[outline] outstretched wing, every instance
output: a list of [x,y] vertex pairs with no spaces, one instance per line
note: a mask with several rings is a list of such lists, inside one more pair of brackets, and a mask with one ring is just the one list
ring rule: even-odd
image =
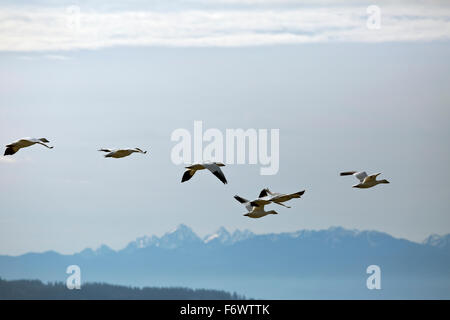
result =
[[101,148],[103,149],[99,149],[98,151],[107,152],[113,152],[111,151],[113,150],[109,149]]
[[250,204],[254,207],[260,207],[262,210],[264,206],[271,203],[272,202],[268,200],[258,199],[257,200],[251,201]]
[[7,146],[7,147],[4,153],[4,156],[8,155],[12,155],[16,153],[16,152],[20,149],[14,146]]
[[349,171],[347,172],[342,172],[341,171],[340,176],[347,176],[352,175],[356,177],[361,182],[363,182],[366,177],[367,177],[367,173],[365,172]]
[[366,177],[368,177],[367,173],[365,172],[358,172],[354,174],[355,177],[361,181],[359,182],[363,182]]
[[290,200],[294,198],[300,198],[305,192],[305,190],[302,191],[290,194],[280,194],[271,198],[270,200],[274,202],[285,202]]
[[268,188],[266,188],[262,190],[261,191],[259,195],[259,198],[263,198],[269,195],[268,192]]
[[189,180],[193,177],[194,173],[195,175],[196,170],[186,170],[183,175],[181,183],[182,181],[182,183]]
[[227,184],[227,181],[223,173],[218,165],[214,163],[207,163],[209,164],[204,164],[202,165],[217,177],[217,178],[225,184]]
[[246,199],[243,198],[237,195],[235,195],[234,198],[239,202],[245,205],[246,208],[249,212],[252,211],[252,210],[254,206],[252,206],[250,202]]
[[375,181],[378,175],[382,174],[380,173],[376,173],[378,174],[375,174],[368,176],[363,179],[363,182],[368,182]]
[[141,153],[146,154],[147,152],[148,151],[143,151],[143,150],[137,147],[135,149],[139,151]]
[[340,175],[341,176],[345,176],[352,175],[356,173],[356,171],[349,171],[345,172],[341,172]]

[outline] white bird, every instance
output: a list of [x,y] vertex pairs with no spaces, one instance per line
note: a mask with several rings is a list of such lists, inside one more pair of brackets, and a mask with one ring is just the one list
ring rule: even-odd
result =
[[260,218],[270,214],[279,214],[274,210],[266,211],[264,210],[264,206],[271,203],[271,201],[260,199],[255,200],[253,201],[249,201],[235,194],[234,198],[239,202],[245,205],[245,206],[248,211],[248,212],[243,215],[252,218]]
[[52,150],[53,146],[49,146],[44,143],[49,143],[49,141],[45,138],[35,139],[37,138],[32,138],[26,137],[28,138],[23,138],[14,142],[10,144],[6,145],[6,149],[4,155],[12,155],[19,151],[22,147],[23,148],[31,146],[35,144],[40,144]]
[[190,180],[197,171],[207,169],[212,173],[221,181],[225,184],[227,184],[227,180],[226,180],[225,176],[220,168],[221,167],[226,166],[222,163],[218,162],[212,162],[210,163],[194,164],[190,166],[184,168],[189,169],[184,172],[181,183]]
[[382,173],[379,173],[368,176],[366,172],[362,172],[350,171],[348,172],[342,172],[341,171],[340,176],[347,176],[352,175],[356,177],[356,178],[361,182],[357,184],[352,186],[352,187],[357,188],[370,188],[375,186],[379,184],[389,184],[390,182],[384,179],[382,180],[376,180],[377,176],[378,176]]
[[130,149],[101,149],[97,151],[107,152],[108,153],[104,156],[107,158],[109,157],[114,158],[121,158],[126,157],[132,154],[133,153],[140,153],[145,154],[148,152],[146,151],[142,151],[141,149],[137,148],[134,148]]
[[294,198],[300,198],[305,192],[305,190],[298,192],[290,194],[275,193],[270,191],[267,187],[260,192],[259,199],[263,199],[285,207],[288,208],[292,208],[282,203],[288,201]]

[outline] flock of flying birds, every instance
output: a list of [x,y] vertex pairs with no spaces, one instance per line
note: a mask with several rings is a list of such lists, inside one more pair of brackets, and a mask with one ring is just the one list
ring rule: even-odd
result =
[[[250,201],[237,195],[233,197],[247,208],[247,212],[243,215],[252,218],[260,218],[270,214],[279,214],[274,210],[266,211],[265,206],[273,203],[288,208],[284,203],[292,199],[301,197],[305,192],[305,190],[299,192],[288,194],[277,193],[271,192],[267,187],[260,192],[259,197],[255,200]],[[227,184],[227,180],[220,167],[226,166],[222,163],[218,162],[208,162],[204,163],[198,163],[184,168],[188,169],[183,174],[181,182],[185,182],[191,179],[196,172],[207,169],[219,179],[222,183]],[[388,180],[376,180],[381,173],[374,174],[369,176],[366,172],[349,171],[340,173],[341,176],[354,175],[360,182],[352,187],[357,188],[370,188],[380,184],[389,184]],[[46,144],[50,142],[44,138],[37,139],[35,138],[23,138],[6,146],[4,156],[16,154],[21,148],[25,148],[36,144],[40,144],[50,149],[54,148]],[[138,148],[124,149],[107,149],[103,148],[97,151],[106,152],[105,158],[121,158],[126,157],[134,153],[146,154],[147,152]]]

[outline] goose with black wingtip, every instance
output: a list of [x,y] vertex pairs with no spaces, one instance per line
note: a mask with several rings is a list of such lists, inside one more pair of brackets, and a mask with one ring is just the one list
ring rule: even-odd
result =
[[266,200],[262,199],[258,199],[253,201],[250,201],[237,195],[233,197],[239,202],[245,206],[248,212],[243,215],[246,216],[250,218],[261,218],[267,215],[272,214],[279,214],[275,210],[265,211],[264,206],[273,202]]
[[284,204],[283,202],[285,202],[295,198],[301,198],[301,197],[305,192],[305,190],[302,190],[302,191],[289,194],[271,192],[267,187],[260,192],[259,199],[262,199],[267,200],[273,203],[283,206],[287,208],[291,208],[291,207]]
[[137,153],[146,154],[147,152],[148,151],[144,151],[139,148],[119,149],[106,149],[104,148],[97,151],[106,152],[108,153],[104,155],[104,157],[109,158],[121,158],[126,157],[132,154],[133,153]]
[[45,138],[38,138],[40,139],[35,138],[31,138],[27,137],[28,138],[23,138],[16,141],[10,144],[6,145],[6,149],[4,155],[12,155],[16,153],[21,149],[24,148],[29,147],[35,144],[40,144],[52,150],[53,146],[49,146],[45,143],[49,143],[49,141]]
[[360,172],[356,171],[345,171],[347,172],[342,172],[341,171],[340,176],[349,176],[351,175],[355,177],[359,180],[358,184],[351,186],[354,188],[360,188],[364,189],[373,187],[379,184],[387,184],[391,183],[389,181],[385,179],[379,180],[376,179],[381,173],[374,174],[369,176],[365,171]]
[[206,169],[208,170],[218,178],[223,184],[228,184],[227,180],[225,176],[220,168],[221,167],[225,166],[223,163],[219,162],[207,162],[203,163],[200,163],[185,167],[187,169],[184,173],[181,182],[183,183],[191,179],[197,171],[205,170]]

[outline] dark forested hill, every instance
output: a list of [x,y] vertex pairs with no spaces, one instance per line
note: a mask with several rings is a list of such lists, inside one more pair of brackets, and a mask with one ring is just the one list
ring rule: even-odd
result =
[[38,280],[22,280],[8,281],[0,279],[0,299],[58,299],[62,300],[73,299],[129,299],[138,300],[142,299],[149,300],[228,300],[246,299],[244,296],[240,296],[235,293],[231,294],[224,291],[200,289],[176,288],[161,288],[151,287],[137,288],[99,283],[85,283],[80,290],[69,290],[64,283],[60,282],[45,284]]

